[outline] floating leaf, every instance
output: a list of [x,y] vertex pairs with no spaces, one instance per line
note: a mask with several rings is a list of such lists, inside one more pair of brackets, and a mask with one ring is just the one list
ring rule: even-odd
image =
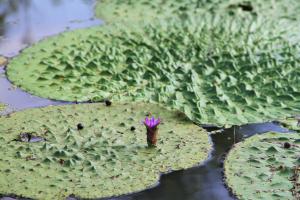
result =
[[[258,197],[262,199],[273,199],[276,197],[280,197],[284,199],[295,199],[294,192],[292,192],[294,187],[293,178],[297,175],[293,172],[299,167],[299,160],[300,146],[294,146],[292,151],[289,153],[280,150],[282,138],[286,138],[292,145],[294,140],[300,137],[298,134],[282,133],[270,133],[253,136],[238,144],[230,151],[224,163],[225,169],[225,177],[226,182],[238,199],[257,199]],[[253,152],[253,144],[260,152]]]
[[[64,199],[72,194],[78,197],[91,199],[126,194],[146,189],[157,183],[161,172],[184,169],[194,166],[207,158],[210,147],[208,135],[203,129],[195,125],[190,121],[178,118],[177,112],[168,110],[157,105],[138,103],[114,103],[110,107],[105,104],[84,104],[60,106],[52,106],[44,108],[32,109],[15,113],[10,117],[0,117],[1,131],[1,138],[0,143],[2,155],[0,162],[0,181],[0,190],[0,194],[9,194],[16,190],[17,195],[29,197],[36,199]],[[140,122],[145,116],[145,112],[161,117],[164,121],[159,128],[157,148],[148,148],[146,136],[146,130]],[[20,134],[20,130],[30,130],[35,135],[30,135],[30,139],[35,139],[37,132],[47,140],[32,143],[16,141]],[[177,150],[178,139],[185,144]],[[130,128],[133,124],[136,128],[133,133]],[[28,141],[28,132],[24,140]],[[44,191],[40,193],[36,191]]]

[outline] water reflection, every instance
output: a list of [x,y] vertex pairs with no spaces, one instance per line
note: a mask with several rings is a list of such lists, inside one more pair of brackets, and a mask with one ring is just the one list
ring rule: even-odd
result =
[[98,24],[100,24],[99,20],[94,19],[93,8],[94,0],[0,0],[0,54],[10,57],[15,55],[18,51],[26,46],[35,42],[40,39],[50,35],[56,34],[67,29],[81,28]]
[[3,35],[5,30],[5,26],[4,26],[6,19],[5,21],[6,16],[10,13],[14,13],[17,9],[18,5],[17,7],[17,1],[11,0],[13,1],[5,0],[0,0],[0,6],[1,4],[0,11],[0,33],[1,37]]

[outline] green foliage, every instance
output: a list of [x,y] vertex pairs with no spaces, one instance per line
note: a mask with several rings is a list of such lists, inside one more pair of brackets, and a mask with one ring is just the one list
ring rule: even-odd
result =
[[[61,106],[53,106],[14,113],[9,116],[0,117],[0,194],[11,194],[38,199],[64,199],[71,194],[83,198],[98,198],[119,195],[143,190],[156,184],[161,173],[188,168],[196,165],[207,158],[210,147],[208,136],[204,130],[185,118],[181,113],[167,110],[155,104],[128,103],[118,104],[113,103],[110,107],[102,104],[85,104]],[[148,148],[146,140],[146,129],[140,122],[149,114],[155,116],[160,116],[163,121],[159,126],[158,144],[156,148]],[[33,143],[16,141],[20,136],[30,134],[36,138],[45,138],[46,141],[37,140]]]
[[4,111],[6,109],[6,105],[1,103],[0,104],[0,112]]
[[191,17],[186,22],[163,22],[153,25],[133,26],[112,25],[65,33],[45,40],[25,50],[10,62],[7,71],[9,79],[18,86],[34,94],[47,98],[70,101],[100,101],[107,98],[124,101],[137,101],[141,100],[162,103],[168,107],[177,109],[183,112],[191,119],[199,123],[222,125],[242,124],[270,120],[297,113],[300,108],[299,74],[300,70],[299,47],[283,39],[289,37],[289,32],[277,32],[276,24],[259,21],[247,21],[229,16],[225,23],[221,21],[217,21],[209,16],[199,19]]
[[[102,0],[96,8],[97,15],[105,18],[109,25],[65,33],[45,40],[26,49],[9,63],[7,70],[8,77],[14,84],[36,95],[53,99],[71,101],[102,101],[106,99],[127,102],[155,102],[180,111],[176,114],[152,105],[138,104],[114,105],[110,107],[103,107],[98,104],[57,107],[30,110],[14,114],[11,118],[0,118],[0,149],[3,154],[0,160],[0,193],[13,193],[34,198],[51,199],[63,198],[71,194],[85,198],[106,197],[142,190],[158,182],[158,173],[187,168],[206,158],[209,146],[207,135],[188,121],[182,121],[181,117],[185,116],[199,123],[221,125],[234,125],[272,120],[296,114],[300,109],[300,99],[299,76],[300,70],[299,43],[299,16],[300,5],[298,0],[234,1],[212,0],[142,0],[138,1],[126,0]],[[263,136],[256,136],[248,140],[256,143],[247,150],[233,150],[226,161],[226,175],[229,185],[240,198],[259,197],[289,199],[293,188],[289,181],[295,158],[295,152],[299,152],[299,147],[294,135],[281,136],[277,140],[274,134]],[[144,127],[138,125],[143,117],[150,112],[166,120],[160,127],[158,148],[147,149]],[[36,133],[38,137],[45,137],[47,142],[25,143],[13,141],[23,131]],[[283,149],[281,139],[293,144],[290,150]],[[266,162],[275,167],[271,175],[268,166],[259,167]],[[83,130],[76,130],[77,123],[83,123]],[[136,128],[135,132],[130,131],[132,123]],[[275,182],[269,181],[270,175]]]
[[158,19],[162,19],[167,20],[176,17],[183,19],[188,15],[200,16],[204,13],[231,15],[237,17],[246,16],[268,18],[268,20],[273,20],[280,24],[280,21],[284,21],[295,22],[295,25],[299,19],[299,15],[300,5],[298,0],[263,0],[265,1],[257,0],[246,1],[238,0],[150,0],[152,1],[144,0],[100,0],[96,7],[96,15],[100,18],[110,23],[113,22],[131,22],[143,21],[152,22]]
[[228,186],[232,189],[233,193],[240,199],[277,199],[279,200],[284,199],[289,200],[298,199],[299,191],[299,169],[300,161],[299,157],[300,153],[300,149],[299,134],[290,134],[268,133],[266,134],[254,136],[236,145],[230,152],[225,161],[225,175]]
[[285,128],[295,131],[299,132],[300,131],[300,127],[299,116],[297,117],[290,117],[283,119],[279,120],[279,121]]

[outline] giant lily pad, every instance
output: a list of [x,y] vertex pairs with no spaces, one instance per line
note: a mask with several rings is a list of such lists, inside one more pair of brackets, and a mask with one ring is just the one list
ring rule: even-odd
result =
[[[99,104],[87,104],[60,106],[32,109],[16,113],[0,118],[0,149],[1,153],[0,164],[0,194],[11,194],[38,199],[64,199],[71,194],[83,198],[95,198],[119,195],[143,190],[157,184],[161,173],[188,168],[196,165],[207,158],[210,147],[208,136],[205,131],[188,120],[182,113],[167,110],[154,104],[114,104],[110,106]],[[159,140],[156,148],[147,148],[145,127],[141,124],[141,120],[150,115],[161,117],[162,122],[159,126]]]
[[246,1],[240,0],[182,0],[178,1],[170,0],[125,0],[102,0],[97,2],[96,13],[99,18],[104,19],[108,22],[112,22],[121,21],[125,22],[148,21],[153,21],[159,19],[167,19],[176,17],[180,17],[181,19],[185,19],[186,15],[192,14],[198,16],[206,12],[222,14],[236,15],[240,17],[243,16],[250,15],[254,17],[259,16],[273,20],[278,22],[282,20],[292,22],[292,21],[296,22],[300,16],[299,12],[300,8],[299,0],[263,0],[265,1],[257,0]]
[[10,62],[7,71],[9,79],[16,85],[36,95],[53,99],[72,101],[99,101],[109,98],[124,101],[155,101],[184,112],[189,118],[199,123],[223,125],[241,124],[271,120],[299,112],[300,102],[299,74],[300,70],[299,45],[291,43],[284,39],[292,29],[287,32],[278,31],[273,23],[259,21],[246,21],[229,16],[226,23],[207,16],[200,19],[191,17],[189,21],[160,22],[154,25],[134,26],[112,25],[65,33],[45,40],[25,50]]
[[299,134],[266,133],[268,134],[258,135],[254,136],[236,145],[230,152],[225,161],[225,175],[228,186],[232,189],[233,193],[240,199],[284,199],[288,200],[299,199],[299,193],[300,153],[300,149]]

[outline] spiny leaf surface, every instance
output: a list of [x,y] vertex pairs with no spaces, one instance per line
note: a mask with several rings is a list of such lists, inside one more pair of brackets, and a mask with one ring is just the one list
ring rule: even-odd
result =
[[[61,106],[53,106],[22,111],[0,118],[0,195],[10,194],[37,199],[64,199],[72,194],[82,198],[96,198],[120,195],[140,191],[155,185],[159,179],[160,173],[189,168],[198,164],[207,158],[210,146],[208,135],[203,129],[195,125],[184,116],[176,111],[170,111],[155,104],[127,103],[118,104],[114,103],[110,107],[102,104],[85,104]],[[146,130],[141,121],[149,115],[162,118],[162,122],[159,126],[158,144],[156,148],[148,148],[146,140]],[[18,140],[20,134],[33,136],[38,139],[42,137],[46,140],[35,140],[35,142],[25,142],[29,140]]]
[[279,199],[294,200],[299,198],[299,183],[300,161],[299,157],[300,153],[299,134],[265,133],[267,134],[253,136],[238,144],[231,150],[225,161],[225,177],[226,182],[238,199],[244,200],[257,199]]
[[9,79],[16,85],[36,95],[53,99],[71,101],[99,101],[109,98],[120,101],[147,101],[161,103],[170,108],[175,108],[183,112],[192,120],[204,124],[227,125],[260,122],[274,119],[299,113],[300,103],[299,75],[300,71],[299,45],[288,41],[289,32],[278,32],[277,23],[268,23],[258,20],[254,21],[228,16],[225,21],[214,19],[209,15],[205,18],[190,17],[188,21],[159,22],[155,24],[124,26],[118,24],[65,33],[45,40],[25,50],[10,62],[7,71]]

